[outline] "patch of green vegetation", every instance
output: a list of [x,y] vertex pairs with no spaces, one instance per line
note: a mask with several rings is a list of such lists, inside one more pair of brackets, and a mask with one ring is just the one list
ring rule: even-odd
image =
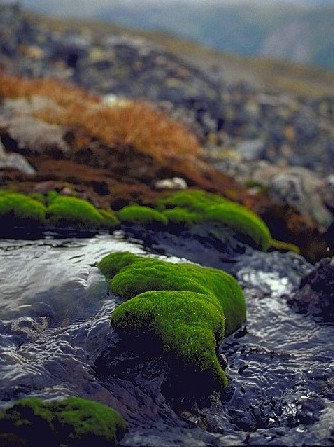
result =
[[268,192],[268,187],[257,181],[253,179],[249,179],[244,182],[244,186],[249,189],[256,188],[258,191],[263,193]]
[[200,220],[201,216],[198,212],[190,211],[184,208],[178,207],[176,207],[172,209],[166,209],[162,211],[162,214],[167,217],[169,223],[172,224],[177,224],[187,226],[191,226]]
[[188,190],[190,191],[181,191],[161,200],[158,204],[160,210],[169,210],[168,213],[175,210],[177,216],[182,217],[181,211],[185,210],[184,217],[187,223],[197,221],[197,222],[210,221],[216,221],[230,227],[236,231],[249,237],[254,241],[255,246],[265,250],[269,248],[271,244],[271,237],[269,229],[263,221],[253,212],[238,204],[213,194],[202,191]]
[[125,207],[118,211],[117,215],[120,221],[130,223],[128,222],[140,223],[145,224],[143,225],[158,223],[165,225],[168,223],[168,220],[163,214],[156,210],[146,206],[134,205],[130,205]]
[[88,202],[82,199],[74,197],[58,195],[54,195],[49,194],[48,198],[49,200],[49,204],[47,211],[48,222],[54,225],[73,225],[80,228],[89,228],[112,227],[117,225],[118,221],[112,212],[105,210],[101,212]]
[[0,223],[16,224],[33,222],[34,223],[41,224],[45,223],[46,208],[41,202],[23,194],[11,192],[6,192],[2,191],[0,195]]
[[124,419],[113,409],[105,405],[77,397],[70,397],[59,401],[45,402],[36,398],[27,398],[16,401],[13,406],[0,412],[0,441],[5,442],[15,437],[23,445],[30,447],[42,444],[51,447],[67,446],[76,447],[90,445],[105,447],[116,444],[125,433],[127,425]]
[[99,210],[87,201],[78,198],[59,195],[56,191],[50,191],[47,196],[41,194],[27,195],[4,190],[0,192],[0,223],[7,226],[31,224],[65,226],[69,225],[84,229],[113,228],[120,223],[113,212],[108,210]]
[[172,353],[187,363],[202,371],[210,372],[221,385],[226,386],[226,376],[219,363],[216,353],[217,345],[223,336],[234,332],[246,320],[246,310],[245,301],[240,286],[233,277],[226,273],[213,268],[206,268],[191,264],[174,264],[151,258],[146,258],[127,253],[112,253],[101,260],[98,266],[106,277],[113,292],[128,300],[120,305],[113,313],[111,318],[114,325],[133,331],[142,336],[153,334],[162,344],[165,351]]
[[95,207],[85,200],[73,197],[63,196],[59,195],[52,200],[47,209],[48,220],[51,224],[60,225],[72,225],[84,228],[97,227],[102,227],[103,219],[99,212]]
[[276,250],[285,252],[290,251],[291,251],[298,254],[300,253],[300,250],[298,246],[292,243],[288,243],[276,240],[277,239],[272,239],[271,242],[271,247]]

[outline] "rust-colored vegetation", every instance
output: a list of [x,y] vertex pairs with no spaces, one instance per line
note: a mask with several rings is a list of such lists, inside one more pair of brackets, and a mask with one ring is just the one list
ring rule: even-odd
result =
[[[34,112],[36,118],[64,127],[64,134],[70,149],[59,159],[41,151],[41,155],[32,152],[26,154],[27,161],[37,170],[33,178],[13,169],[3,173],[1,184],[14,190],[27,193],[52,189],[60,191],[64,188],[71,189],[73,193],[88,200],[98,207],[119,209],[132,202],[152,206],[162,192],[154,188],[156,180],[177,176],[185,179],[189,187],[194,187],[218,194],[242,204],[259,214],[266,222],[275,238],[299,245],[302,252],[311,259],[315,240],[322,254],[327,248],[318,243],[321,238],[314,226],[304,220],[296,210],[279,205],[264,193],[252,195],[242,186],[238,184],[230,177],[216,170],[201,158],[201,150],[198,140],[189,130],[166,114],[155,109],[153,105],[137,101],[125,101],[108,106],[97,97],[76,86],[49,79],[28,80],[0,73],[0,98],[24,98],[28,101],[34,97],[46,97],[45,108]],[[0,130],[0,138],[8,137],[6,126]]]
[[[104,105],[99,99],[79,88],[71,85],[64,85],[54,80],[47,79],[39,80],[22,80],[18,78],[0,75],[0,96],[7,97],[24,97],[28,99],[34,96],[46,96],[54,100],[58,107],[48,108],[38,112],[37,117],[50,123],[82,128],[92,137],[99,140],[106,145],[131,147],[136,151],[150,155],[159,160],[166,158],[178,156],[189,158],[196,156],[200,153],[200,147],[196,137],[182,125],[170,118],[167,114],[156,110],[146,102],[140,101],[135,101],[120,103],[115,102],[113,106]],[[86,143],[85,139],[76,143],[80,146]]]

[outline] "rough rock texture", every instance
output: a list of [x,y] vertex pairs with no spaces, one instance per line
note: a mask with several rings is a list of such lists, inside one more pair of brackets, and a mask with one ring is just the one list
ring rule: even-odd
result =
[[321,320],[327,322],[334,322],[334,258],[325,258],[320,261],[312,271],[302,278],[299,289],[288,301],[292,306],[302,313],[308,313]]
[[0,139],[0,170],[7,169],[15,169],[20,171],[25,174],[34,174],[35,170],[27,161],[22,155],[11,153],[13,154],[9,154],[5,152],[3,144]]
[[9,138],[14,144],[13,149],[23,153],[35,153],[39,154],[44,153],[49,153],[55,157],[62,157],[63,153],[67,151],[67,146],[63,138],[64,134],[64,130],[60,126],[49,124],[43,121],[37,120],[30,116],[22,115],[13,118],[6,122],[0,122],[0,126],[7,129],[8,137],[7,146],[11,146]]
[[232,151],[223,159],[214,163],[218,168],[234,177],[237,181],[244,184],[255,191],[262,188],[281,203],[288,204],[298,210],[307,220],[315,222],[319,228],[323,231],[327,230],[334,220],[333,208],[334,202],[334,190],[330,176],[324,177],[305,168],[299,167],[278,166],[263,160],[261,161],[248,161],[247,157],[241,157]]

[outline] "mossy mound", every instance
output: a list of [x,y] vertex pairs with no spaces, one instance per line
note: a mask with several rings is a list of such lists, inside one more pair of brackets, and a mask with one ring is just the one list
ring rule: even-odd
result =
[[101,228],[112,229],[120,223],[113,212],[109,210],[99,210],[87,201],[75,197],[63,196],[51,191],[46,197],[40,194],[31,196],[5,191],[0,191],[0,226],[4,229],[8,229],[15,226],[37,226],[46,227],[50,226],[63,227],[71,226],[80,229],[99,229]]
[[158,211],[153,209],[149,207],[136,205],[130,205],[121,209],[117,214],[120,221],[126,223],[140,223],[145,225],[152,224],[161,224],[166,225],[168,222],[168,218]]
[[29,447],[35,447],[39,445],[47,445],[51,447],[57,447],[61,446],[76,447],[87,445],[103,447],[114,445],[124,436],[127,426],[125,420],[113,409],[105,405],[77,397],[71,397],[59,401],[45,402],[36,398],[26,398],[15,402],[13,406],[0,412],[0,443],[3,447],[18,445]]
[[18,193],[6,192],[0,191],[0,221],[2,225],[9,225],[15,223],[19,225],[29,223],[44,224],[46,220],[46,207],[41,202],[23,194]]
[[72,225],[83,228],[89,228],[112,227],[117,224],[117,220],[112,212],[101,212],[88,202],[80,198],[58,195],[52,199],[47,209],[47,213],[48,221],[50,224],[66,226],[68,225]]
[[107,279],[112,291],[129,300],[121,304],[114,312],[111,317],[113,324],[141,336],[153,335],[161,342],[165,352],[174,354],[181,361],[192,366],[198,371],[210,373],[220,385],[226,386],[226,377],[216,355],[217,346],[223,337],[235,331],[246,320],[246,310],[245,301],[239,284],[227,273],[211,268],[206,268],[191,264],[174,264],[151,258],[145,258],[129,253],[112,253],[101,260],[98,266]]
[[203,191],[190,190],[188,191],[181,191],[159,201],[158,206],[161,212],[168,217],[170,222],[178,223],[182,223],[186,225],[193,225],[194,223],[208,221],[218,222],[228,226],[237,232],[247,236],[251,239],[256,247],[266,251],[271,246],[271,236],[268,228],[261,218],[246,208],[236,203],[213,194],[207,193]]

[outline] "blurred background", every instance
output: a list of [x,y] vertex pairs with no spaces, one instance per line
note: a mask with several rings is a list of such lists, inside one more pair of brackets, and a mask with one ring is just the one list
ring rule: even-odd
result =
[[[60,0],[56,2],[49,0],[21,0],[20,4],[26,9],[43,14],[49,14],[65,17],[90,18],[124,25],[132,28],[158,31],[162,33],[172,33],[211,48],[246,56],[286,60],[333,70],[334,66],[334,0],[199,0],[94,0]],[[8,0],[1,3],[7,4],[16,3]]]

